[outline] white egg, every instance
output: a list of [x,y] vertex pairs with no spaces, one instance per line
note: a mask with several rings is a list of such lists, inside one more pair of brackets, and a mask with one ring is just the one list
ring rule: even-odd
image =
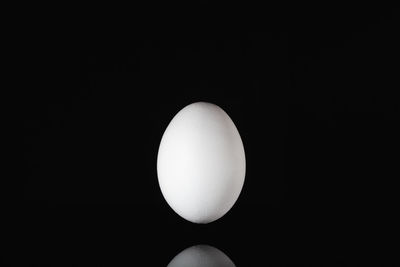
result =
[[221,251],[214,247],[206,245],[198,245],[190,247],[184,250],[174,257],[167,267],[185,267],[189,266],[204,267],[216,267],[214,266],[223,267],[234,267],[235,265],[229,257]]
[[236,202],[244,184],[246,164],[244,147],[238,131],[230,117],[219,106],[201,101],[187,106],[177,113],[168,126],[164,133],[159,147],[157,163],[158,180],[163,196],[171,208],[184,219],[196,223],[207,223],[217,220],[226,214]]

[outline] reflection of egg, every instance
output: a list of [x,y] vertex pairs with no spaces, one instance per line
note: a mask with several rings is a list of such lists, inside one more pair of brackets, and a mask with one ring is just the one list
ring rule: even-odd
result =
[[197,245],[186,249],[173,258],[173,260],[169,263],[167,267],[180,267],[187,266],[210,267],[235,267],[234,263],[222,252],[214,247],[206,245]]
[[245,154],[241,138],[234,124],[228,115],[219,107],[211,103],[197,102],[187,106],[177,113],[165,131],[159,146],[157,167],[159,184],[164,197],[173,210],[185,219],[195,223],[208,223],[218,219],[228,212],[237,200],[243,186],[245,175]]

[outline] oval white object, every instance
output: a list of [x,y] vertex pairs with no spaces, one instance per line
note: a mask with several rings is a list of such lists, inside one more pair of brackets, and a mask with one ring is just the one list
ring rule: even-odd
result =
[[158,180],[163,195],[170,207],[179,215],[189,221],[196,223],[208,223],[219,219],[229,211],[236,201],[242,189],[245,177],[245,171],[246,167],[244,147],[238,131],[231,119],[221,108],[214,104],[203,102],[197,102],[187,106],[175,115],[165,131],[159,147],[157,163]]
[[235,267],[235,265],[232,261],[228,256],[218,249],[214,247],[206,245],[197,245],[191,247],[184,250],[174,257],[167,267],[185,267],[189,266],[204,267],[216,267],[214,266],[223,267]]

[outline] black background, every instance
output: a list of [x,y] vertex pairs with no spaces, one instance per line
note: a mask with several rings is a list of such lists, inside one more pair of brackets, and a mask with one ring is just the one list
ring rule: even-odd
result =
[[[26,64],[32,75],[30,90],[24,92],[23,126],[22,209],[18,211],[22,217],[13,241],[25,251],[8,257],[11,262],[60,264],[65,263],[127,264],[164,267],[181,250],[196,244],[208,244],[225,252],[237,266],[322,263],[328,265],[340,265],[371,257],[379,262],[388,261],[394,252],[397,187],[399,139],[399,37],[398,10],[391,7],[363,6],[218,6],[199,2],[193,6],[178,6],[156,13],[149,12],[141,18],[142,9],[136,8],[98,13],[75,26],[75,16],[70,16],[60,25],[44,20],[37,26],[28,27],[28,45]],[[206,225],[192,224],[177,216],[164,200],[158,185],[156,171],[157,151],[163,132],[174,115],[185,106],[198,100],[216,103],[229,114],[240,132],[246,151],[247,170],[244,188],[234,207],[222,219]]]

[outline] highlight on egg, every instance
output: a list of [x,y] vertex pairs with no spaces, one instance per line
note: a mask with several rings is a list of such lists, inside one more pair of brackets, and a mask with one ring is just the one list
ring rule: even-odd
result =
[[157,164],[158,181],[162,193],[169,206],[179,215],[185,219],[194,223],[209,223],[222,217],[230,210],[237,200],[243,187],[246,169],[245,152],[241,137],[234,123],[225,111],[215,104],[204,102],[196,102],[185,107],[176,114],[167,127],[162,137],[158,151]]

